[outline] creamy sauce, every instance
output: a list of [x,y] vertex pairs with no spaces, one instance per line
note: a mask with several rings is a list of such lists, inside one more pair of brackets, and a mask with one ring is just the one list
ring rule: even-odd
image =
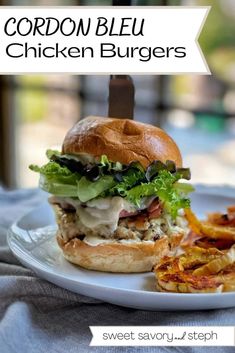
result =
[[[176,217],[175,224],[173,224],[173,221],[170,216],[165,214],[164,217],[159,218],[155,220],[151,220],[151,224],[154,224],[154,228],[156,232],[160,237],[164,235],[172,236],[172,235],[182,233],[185,235],[188,231],[187,224],[187,220],[184,218],[183,213],[184,215],[183,209],[180,213],[179,211],[180,216]],[[155,241],[152,239],[145,240],[135,239],[122,239],[120,240],[112,237],[106,238],[96,235],[86,235],[86,237],[82,240],[89,245],[93,246],[110,243],[110,244],[115,243],[127,244],[140,243],[152,243]],[[163,223],[167,224],[167,231],[163,231],[161,227]]]
[[103,244],[107,244],[118,243],[122,244],[145,243],[152,243],[155,241],[151,240],[145,241],[133,239],[124,239],[120,240],[112,238],[107,239],[97,236],[89,236],[87,235],[83,240],[85,243],[91,246],[95,246]]
[[[154,242],[153,238],[157,235],[161,237],[165,235],[169,236],[180,233],[187,234],[187,222],[184,216],[184,211],[181,209],[174,221],[169,214],[163,213],[161,217],[149,220],[149,228],[145,231],[150,233],[142,235],[136,228],[129,230],[128,218],[125,225],[125,218],[120,222],[119,216],[121,211],[125,210],[128,212],[135,212],[136,208],[122,197],[117,196],[115,197],[93,199],[84,204],[79,201],[79,200],[71,198],[57,198],[57,201],[62,204],[64,202],[73,206],[76,210],[75,219],[71,221],[71,225],[66,223],[62,226],[73,229],[75,235],[78,228],[80,233],[85,235],[84,242],[92,246],[116,242],[126,244],[131,243]],[[114,234],[117,229],[121,232],[128,231],[136,233],[128,238],[123,236],[124,234],[114,236]]]
[[134,206],[121,197],[117,196],[114,197],[95,199],[87,202],[85,207],[78,201],[71,199],[66,199],[67,202],[73,205],[76,209],[76,211],[82,224],[88,228],[95,229],[98,231],[99,226],[108,226],[111,233],[115,231],[117,227],[119,219],[119,215],[122,210],[125,210],[129,212],[133,212],[137,209]]
[[95,156],[85,153],[78,153],[80,154],[72,155],[65,155],[69,158],[70,156],[72,160],[73,159],[80,161],[84,164],[91,163],[97,163],[97,158],[95,158]]
[[114,241],[115,240],[110,238],[106,239],[98,236],[88,235],[86,235],[84,239],[82,240],[87,244],[92,246],[96,246],[102,244],[113,243]]

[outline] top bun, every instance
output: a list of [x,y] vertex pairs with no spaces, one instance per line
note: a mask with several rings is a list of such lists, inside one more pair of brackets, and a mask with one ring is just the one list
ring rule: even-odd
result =
[[155,160],[159,160],[164,163],[168,160],[174,161],[177,167],[182,167],[182,158],[178,147],[171,137],[165,132],[159,128],[127,119],[121,119],[90,116],[75,124],[69,131],[65,137],[62,148],[62,153],[67,154],[75,154],[86,153],[98,158],[102,155],[106,155],[110,161],[117,162],[124,164],[128,164],[133,161],[138,161],[146,168],[149,164]]

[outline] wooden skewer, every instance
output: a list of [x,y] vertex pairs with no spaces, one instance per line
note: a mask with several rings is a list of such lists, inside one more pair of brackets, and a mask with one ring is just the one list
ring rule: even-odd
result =
[[[110,75],[109,92],[109,101],[108,116],[116,118],[126,118],[133,119],[134,113],[134,97],[135,91],[132,79],[129,75]],[[132,2],[131,0],[113,0],[112,3],[113,6],[130,6]]]
[[133,119],[134,115],[134,97],[135,91],[132,79],[129,75],[111,75],[110,79],[109,88],[109,103],[108,116],[116,118],[126,118]]

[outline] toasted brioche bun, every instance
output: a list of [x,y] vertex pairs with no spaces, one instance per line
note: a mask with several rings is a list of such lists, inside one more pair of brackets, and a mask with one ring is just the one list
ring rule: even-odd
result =
[[[149,164],[155,160],[159,160],[164,163],[168,160],[174,161],[177,167],[182,167],[182,158],[179,149],[173,140],[162,130],[156,127],[126,119],[116,119],[90,116],[80,121],[69,131],[65,137],[62,148],[62,153],[75,155],[84,153],[98,158],[102,155],[106,155],[108,159],[114,162],[120,162],[123,164],[128,164],[133,161],[139,161],[146,168]],[[155,241],[123,242],[116,242],[104,243],[96,245],[90,245],[76,237],[70,240],[65,241],[58,230],[57,235],[57,241],[63,252],[65,258],[69,261],[86,269],[109,272],[125,273],[144,272],[151,271],[154,265],[159,262],[161,257],[169,254],[170,250],[169,238],[165,235],[160,239]]]
[[153,126],[126,119],[118,119],[90,116],[80,121],[69,131],[65,137],[62,149],[62,153],[67,154],[75,154],[86,153],[95,157],[99,157],[104,154],[113,162],[120,162],[124,164],[128,164],[133,161],[139,161],[145,167],[155,160],[159,160],[164,163],[168,160],[174,161],[177,167],[182,167],[182,158],[179,150],[175,142],[161,129]]
[[167,236],[165,236],[154,242],[139,242],[126,244],[118,243],[106,243],[93,246],[89,245],[83,241],[76,238],[71,239],[69,242],[65,242],[61,237],[59,231],[57,234],[57,241],[63,252],[64,257],[70,262],[87,269],[107,272],[126,273],[144,272],[151,271],[154,265],[159,262],[160,257],[169,254],[169,242]]

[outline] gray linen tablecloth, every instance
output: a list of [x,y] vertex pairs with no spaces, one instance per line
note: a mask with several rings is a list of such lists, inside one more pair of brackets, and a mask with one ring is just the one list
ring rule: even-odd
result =
[[[147,347],[89,347],[91,336],[88,325],[231,325],[235,326],[235,309],[214,310],[198,312],[151,312],[124,308],[104,303],[88,297],[74,294],[36,277],[32,271],[23,267],[11,253],[7,245],[6,238],[8,228],[14,220],[44,200],[46,195],[35,189],[6,192],[0,188],[0,322],[0,353],[16,353],[75,352],[81,353],[88,352],[196,352],[224,352],[231,353],[235,351],[235,347],[199,348],[181,347],[183,348]],[[235,191],[221,189],[222,194],[226,192],[230,194]]]

